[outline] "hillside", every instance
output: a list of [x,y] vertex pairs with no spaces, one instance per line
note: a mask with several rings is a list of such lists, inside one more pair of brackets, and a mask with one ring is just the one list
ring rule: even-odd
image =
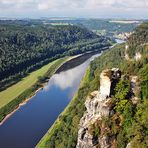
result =
[[129,48],[128,53],[131,58],[134,56],[134,53],[138,53],[139,52],[143,54],[144,56],[147,52],[148,42],[148,34],[147,36],[148,32],[148,27],[147,23],[144,23],[135,29],[137,30],[131,35],[133,36],[130,36],[128,40],[128,44]]
[[78,19],[68,20],[64,19],[66,20],[45,20],[46,22],[51,24],[52,25],[61,24],[63,23],[76,24],[80,26],[84,26],[90,30],[92,30],[97,33],[100,34],[101,34],[112,37],[115,36],[119,35],[120,34],[129,32],[133,32],[133,30],[142,22],[132,21],[118,21],[107,19],[102,20],[100,19]]
[[[145,148],[148,144],[148,127],[147,120],[148,120],[147,116],[148,112],[147,108],[148,100],[147,101],[148,95],[147,91],[148,85],[148,48],[147,43],[148,33],[147,31],[148,23],[144,23],[136,29],[134,34],[130,37],[127,43],[116,47],[110,51],[106,52],[103,56],[95,60],[91,65],[91,75],[92,85],[96,85],[96,89],[98,88],[99,82],[101,78],[101,73],[103,69],[118,67],[121,71],[121,77],[114,82],[114,77],[113,79],[109,78],[113,84],[113,87],[110,88],[111,90],[110,94],[105,99],[104,103],[109,102],[106,104],[100,104],[96,110],[97,113],[96,116],[102,113],[101,118],[100,117],[92,124],[89,120],[89,124],[88,131],[91,136],[92,134],[92,141],[96,148],[97,145],[103,148],[106,147],[126,147],[137,148],[141,147]],[[109,71],[106,75],[110,77]],[[104,88],[105,93],[107,88]],[[78,148],[80,143],[79,142],[77,146]],[[99,90],[101,92],[101,86]],[[93,99],[90,100],[93,102]],[[108,112],[108,115],[105,114]],[[82,140],[84,143],[86,142]]]
[[[108,146],[111,147],[123,148],[127,146],[135,148],[143,148],[147,147],[148,143],[148,115],[147,117],[148,112],[147,108],[148,102],[147,98],[148,98],[147,88],[148,88],[148,49],[147,43],[148,33],[147,31],[148,23],[144,23],[136,29],[134,34],[130,37],[127,43],[116,46],[110,50],[103,53],[103,55],[93,61],[90,66],[77,93],[68,107],[63,114],[60,115],[58,119],[55,123],[52,128],[41,141],[37,147],[63,147],[72,148],[77,146],[78,148],[81,146],[88,147],[90,143],[88,143],[87,138],[91,141],[94,147],[101,147],[103,148]],[[81,128],[80,119],[83,120],[82,116],[85,115],[84,113],[88,112],[88,108],[86,111],[85,105],[88,107],[86,98],[90,97],[90,101],[94,99],[94,94],[92,98],[91,96],[93,91],[97,90],[100,85],[100,75],[103,70],[110,69],[115,67],[119,68],[121,72],[121,77],[114,84],[111,90],[112,90],[111,96],[107,96],[111,99],[106,106],[109,110],[111,112],[109,116],[101,116],[101,119],[94,118],[95,123],[90,122],[86,119],[89,126],[84,131],[80,137],[78,137],[78,130],[82,131]],[[101,110],[97,110],[95,117],[99,114]],[[99,139],[104,137],[104,144],[103,139],[101,144]],[[107,78],[111,73],[110,71],[106,74]],[[85,145],[79,145],[79,140]],[[140,56],[136,59],[137,51]],[[96,104],[96,109],[99,108],[99,104]],[[89,110],[91,114],[92,110]]]
[[57,26],[51,27],[50,25],[36,24],[27,23],[23,25],[19,21],[14,21],[10,22],[10,24],[5,21],[0,21],[0,35],[1,33],[0,40],[0,89],[3,89],[15,83],[30,72],[35,70],[55,59],[65,56],[69,55],[73,55],[95,50],[105,46],[109,46],[110,44],[108,39],[102,36],[99,36],[90,31],[85,28],[80,27],[71,25],[63,26]]

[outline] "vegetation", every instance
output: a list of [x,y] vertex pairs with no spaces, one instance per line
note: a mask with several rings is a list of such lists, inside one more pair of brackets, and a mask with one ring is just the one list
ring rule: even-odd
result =
[[64,23],[75,24],[80,26],[84,26],[90,30],[92,30],[100,34],[102,34],[108,36],[113,37],[113,35],[119,34],[125,32],[132,32],[138,24],[139,23],[131,23],[125,24],[127,23],[121,23],[113,21],[108,20],[92,19],[78,19],[74,20],[51,20],[47,22],[53,23],[57,23],[56,24],[60,23]]
[[25,76],[29,73],[56,59],[69,55],[75,55],[80,53],[84,53],[84,52],[97,50],[102,47],[109,46],[110,44],[109,39],[105,38],[106,37],[99,36],[90,31],[85,28],[80,27],[72,25],[62,26],[56,26],[52,27],[49,25],[45,25],[37,23],[35,26],[35,23],[31,25],[30,23],[22,25],[22,23],[18,21],[13,21],[13,25],[10,21],[10,24],[4,21],[0,21],[0,35],[1,33],[0,41],[0,90],[3,90],[19,81]]
[[[84,103],[87,95],[93,90],[98,89],[99,83],[99,76],[102,70],[107,69],[105,68],[120,67],[123,76],[117,84],[115,88],[114,93],[112,97],[112,108],[114,111],[114,115],[107,119],[103,119],[101,124],[98,120],[98,122],[90,127],[89,131],[95,135],[95,137],[101,134],[106,134],[114,139],[114,146],[122,148],[126,147],[129,142],[131,142],[131,146],[139,148],[140,147],[145,148],[148,144],[148,115],[148,107],[147,109],[148,101],[148,95],[147,91],[148,85],[148,67],[146,51],[148,49],[145,44],[139,47],[144,48],[140,51],[142,58],[138,61],[134,60],[136,49],[130,45],[132,44],[129,38],[128,44],[130,44],[129,53],[131,48],[135,51],[130,53],[133,60],[125,60],[125,44],[118,45],[110,50],[103,53],[103,55],[91,62],[90,67],[86,74],[82,84],[78,91],[76,95],[66,110],[60,115],[58,119],[53,126],[39,144],[38,147],[60,147],[62,148],[67,147],[71,148],[76,146],[76,142],[78,129],[78,124],[80,119],[85,111]],[[148,23],[143,25],[142,25],[135,30],[138,32],[140,28],[141,35],[134,38],[133,42],[139,44],[139,39],[143,43],[147,43],[147,39],[148,35],[147,31]],[[141,89],[138,95],[134,94],[131,93],[130,84],[130,75],[134,75],[138,76]],[[140,97],[139,103],[135,104],[132,103],[131,97]],[[104,124],[107,130],[101,133],[101,125]],[[145,37],[141,38],[143,36],[143,32]],[[132,35],[135,36],[136,33]]]
[[148,143],[148,125],[147,120],[148,122],[148,115],[147,117],[148,110],[147,108],[148,104],[148,100],[146,99],[144,99],[141,103],[137,105],[136,112],[134,117],[134,121],[132,123],[131,127],[128,127],[128,131],[127,135],[130,140],[132,140],[131,146],[134,148],[139,148],[139,147],[143,148],[147,147]]
[[143,53],[143,55],[147,55],[146,54],[148,50],[147,46],[148,44],[148,34],[147,36],[148,32],[148,27],[147,23],[143,23],[143,24],[136,28],[136,30],[132,36],[131,35],[128,41],[129,49],[128,48],[128,53],[131,58],[134,58],[132,57],[136,55],[134,54],[137,52]]
[[66,58],[62,58],[48,64],[44,66],[40,69],[31,73],[21,81],[18,83],[1,92],[0,93],[0,121],[2,121],[6,115],[10,113],[15,109],[19,106],[18,105],[26,99],[32,96],[38,88],[40,88],[45,81],[51,77],[53,73],[57,70],[59,66],[67,60],[69,59],[65,57]]

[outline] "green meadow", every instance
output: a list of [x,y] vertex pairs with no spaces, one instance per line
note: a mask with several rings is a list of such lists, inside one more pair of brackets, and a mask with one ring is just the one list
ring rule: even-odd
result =
[[16,98],[26,90],[30,88],[32,86],[37,83],[38,79],[40,76],[44,76],[50,69],[52,66],[52,69],[55,65],[55,70],[60,66],[66,61],[69,59],[67,58],[61,58],[63,59],[59,59],[52,62],[35,71],[31,73],[27,76],[21,80],[21,81],[13,85],[5,90],[0,92],[0,108],[8,104],[8,103]]

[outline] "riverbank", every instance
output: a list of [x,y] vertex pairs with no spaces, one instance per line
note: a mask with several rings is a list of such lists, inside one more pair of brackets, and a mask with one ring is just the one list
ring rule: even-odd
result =
[[[0,125],[4,123],[9,117],[23,105],[24,105],[34,96],[35,96],[38,91],[44,87],[52,75],[65,63],[81,55],[76,55],[78,56],[67,57],[59,59],[45,66],[48,66],[48,70],[46,67],[46,70],[43,75],[40,75],[41,77],[40,81],[37,76],[36,76],[38,80],[30,87],[25,90],[25,91],[20,94],[15,98],[0,109]],[[33,76],[34,78],[35,76],[34,71],[33,74],[31,73]],[[30,81],[26,81],[29,83],[30,83]],[[19,88],[18,84],[17,87]],[[8,93],[10,93],[9,91]]]

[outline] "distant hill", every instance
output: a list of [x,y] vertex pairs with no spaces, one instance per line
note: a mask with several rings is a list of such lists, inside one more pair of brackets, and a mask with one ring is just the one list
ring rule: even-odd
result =
[[110,44],[108,39],[102,36],[99,36],[94,33],[83,27],[76,26],[72,25],[64,25],[56,26],[44,25],[35,20],[34,22],[28,21],[20,21],[0,21],[0,87],[4,86],[7,84],[15,82],[28,73],[55,59],[65,56],[69,55],[73,55],[83,53],[87,51],[93,51],[102,47],[109,46]]
[[123,20],[125,21],[120,20],[119,22],[119,20],[103,19],[74,19],[70,20],[70,19],[65,20],[67,19],[61,20],[57,20],[51,19],[53,20],[45,20],[45,22],[47,22],[51,24],[52,26],[52,24],[56,24],[60,23],[59,24],[63,23],[76,24],[80,26],[84,26],[90,30],[92,30],[97,33],[100,34],[101,34],[112,37],[126,32],[131,32],[143,21],[127,21]]

